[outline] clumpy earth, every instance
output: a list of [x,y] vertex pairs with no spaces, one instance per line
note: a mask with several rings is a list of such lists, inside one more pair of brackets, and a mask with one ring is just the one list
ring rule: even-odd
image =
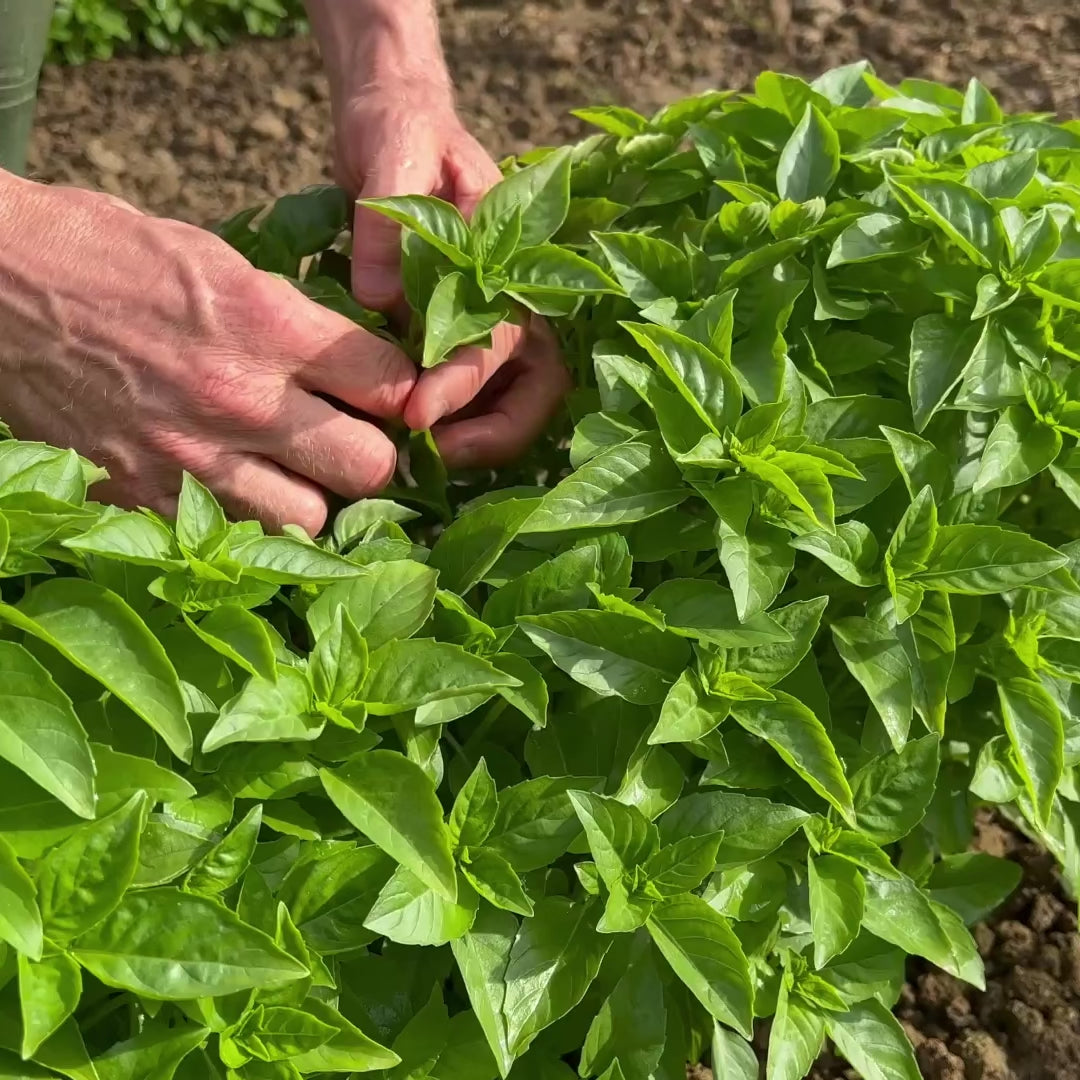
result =
[[[895,1010],[915,1048],[920,1070],[925,1080],[1077,1080],[1080,1076],[1080,946],[1076,904],[1065,899],[1052,857],[1011,830],[988,818],[980,819],[973,848],[1018,862],[1025,869],[1022,885],[992,918],[972,929],[986,966],[986,992],[981,992],[921,961],[913,961],[909,967],[909,979]],[[860,1075],[826,1050],[808,1080],[855,1080]],[[687,1080],[715,1080],[708,1068],[691,1069]],[[767,1031],[760,1030],[757,1042],[763,1062],[767,1046]]]
[[[579,137],[583,129],[568,110],[584,104],[618,103],[646,110],[708,86],[749,88],[757,72],[770,67],[811,77],[834,65],[867,57],[887,80],[914,75],[961,85],[974,73],[1010,108],[1080,116],[1080,7],[1075,0],[588,0],[442,0],[444,39],[463,113],[477,135],[495,156]],[[329,124],[327,90],[313,41],[248,42],[223,53],[179,58],[137,58],[45,72],[31,166],[39,179],[107,190],[149,211],[208,226],[241,209],[328,177]],[[995,917],[975,932],[987,966],[988,988],[983,994],[916,962],[898,1009],[927,1080],[1078,1080],[1080,1076],[1080,947],[1075,904],[1067,902],[1048,856],[1003,827],[984,821],[977,842],[982,849],[1020,861],[1026,871],[1024,885]],[[816,1069],[813,1080],[835,1080],[855,1074],[826,1055]]]
[[[979,822],[976,848],[1018,862],[1026,872],[1021,887],[987,923],[977,925],[973,932],[986,965],[987,990],[983,993],[921,962],[914,962],[896,1012],[912,1040],[923,1076],[930,1080],[1076,1080],[1080,1075],[1080,935],[1077,931],[1077,906],[1066,899],[1051,856],[990,819]],[[811,1080],[831,1080],[857,1076],[838,1061],[822,1060]]]
[[[887,79],[915,75],[962,84],[975,73],[1010,107],[1080,115],[1080,8],[1074,0],[525,0],[441,0],[446,51],[459,88],[461,108],[480,140],[496,155],[577,137],[583,129],[567,112],[583,104],[616,103],[648,109],[707,86],[746,87],[767,66],[811,77],[834,65],[867,57]],[[31,160],[36,175],[51,181],[98,187],[129,199],[146,210],[204,224],[326,176],[329,127],[326,87],[312,40],[253,42],[216,55],[122,60],[75,69],[50,68],[43,77],[38,131]]]

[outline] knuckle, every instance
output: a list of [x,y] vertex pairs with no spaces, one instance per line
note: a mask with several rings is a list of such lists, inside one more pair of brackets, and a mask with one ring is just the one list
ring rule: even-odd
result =
[[355,494],[360,497],[380,492],[389,484],[395,473],[397,466],[397,453],[393,443],[381,436],[377,439],[366,440],[360,462],[353,473],[356,490]]
[[383,417],[400,417],[416,381],[415,368],[395,346],[373,335],[368,335],[366,343],[366,364],[371,371],[370,410]]
[[198,380],[195,396],[199,412],[211,418],[237,423],[249,430],[262,430],[272,425],[280,418],[282,410],[282,388],[265,379],[253,380],[251,374],[239,365],[227,363],[209,365]]
[[204,474],[211,468],[216,448],[196,432],[177,428],[160,428],[145,434],[150,452],[149,460],[142,462],[137,470],[129,470],[140,486],[148,483],[153,487],[167,486],[174,487],[179,484],[180,474],[185,471],[197,476]]

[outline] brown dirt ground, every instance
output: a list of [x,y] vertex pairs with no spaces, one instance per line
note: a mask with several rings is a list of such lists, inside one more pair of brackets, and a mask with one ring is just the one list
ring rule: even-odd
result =
[[[921,1072],[929,1080],[1076,1080],[1080,1075],[1080,936],[1077,932],[1076,904],[1066,901],[1051,856],[992,821],[981,821],[975,848],[1019,862],[1026,873],[1021,887],[987,923],[977,925],[973,931],[986,966],[987,991],[981,992],[923,963],[913,963],[897,1012],[914,1045]],[[833,1080],[856,1075],[834,1060],[823,1060],[810,1080]]]
[[[1013,108],[1054,109],[1064,115],[1080,115],[1080,5],[1071,0],[442,0],[444,37],[464,112],[478,136],[497,155],[575,136],[582,129],[567,113],[574,106],[609,102],[649,108],[705,86],[746,87],[765,66],[813,76],[832,65],[866,57],[888,78],[917,75],[961,84],[976,73]],[[177,58],[132,59],[45,72],[32,165],[38,175],[49,180],[104,188],[150,210],[203,224],[325,176],[328,135],[326,89],[314,44],[307,40],[247,44],[220,54]]]
[[[458,83],[461,108],[479,138],[497,155],[575,137],[582,129],[567,113],[574,106],[607,102],[647,109],[706,86],[745,87],[766,66],[809,76],[836,64],[868,57],[886,79],[915,75],[961,84],[975,73],[1010,107],[1080,115],[1080,7],[1075,0],[446,0],[441,4],[447,54]],[[204,224],[327,176],[327,92],[312,41],[253,42],[216,55],[124,60],[45,72],[31,168],[41,179],[106,189],[150,211]],[[914,966],[898,1012],[916,1043],[920,1067],[927,1080],[1077,1080],[1080,1076],[1080,945],[1074,906],[1067,905],[1044,854],[994,826],[984,826],[981,846],[1020,861],[1028,872],[1022,890],[977,936],[988,967],[988,990],[980,994],[939,973]],[[814,1080],[850,1076],[839,1062],[822,1059]]]

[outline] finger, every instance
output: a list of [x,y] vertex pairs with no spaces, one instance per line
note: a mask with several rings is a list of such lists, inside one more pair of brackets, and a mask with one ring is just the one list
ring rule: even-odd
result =
[[571,385],[570,376],[559,354],[553,335],[545,327],[530,334],[529,340],[519,356],[511,360],[513,378],[486,415],[460,420],[450,420],[436,427],[434,433],[439,450],[448,465],[459,468],[497,466],[513,460],[525,452],[557,413]]
[[523,328],[505,322],[493,330],[491,347],[467,346],[459,350],[450,360],[421,374],[404,410],[405,423],[413,430],[424,430],[432,427],[439,421],[466,407],[519,346],[523,339]]
[[[401,227],[378,213],[358,206],[355,213],[352,264],[352,284],[354,294],[360,303],[376,310],[388,311],[401,305],[403,298],[401,283]],[[393,145],[388,145],[375,157],[373,166],[360,190],[361,199],[413,194],[430,194],[436,185],[431,163],[436,160],[435,147],[408,143],[423,136],[415,129],[411,132],[399,132]]]
[[195,475],[217,496],[228,515],[235,520],[258,520],[269,532],[279,532],[286,524],[299,526],[314,538],[326,524],[328,510],[326,498],[318,488],[308,481],[287,472],[269,460],[251,455],[229,455]]
[[416,367],[407,355],[390,342],[350,323],[344,331],[338,326],[338,335],[325,337],[296,372],[296,382],[305,389],[331,396],[361,412],[385,419],[400,419],[416,383]]
[[502,179],[502,174],[498,166],[483,148],[471,135],[463,134],[461,141],[449,160],[452,183],[451,198],[466,219],[471,218],[479,202],[487,191]]
[[280,421],[265,432],[257,449],[294,475],[306,479],[347,499],[354,500],[380,492],[393,477],[397,462],[397,454],[393,443],[374,425],[348,416],[321,399],[293,388],[286,395]]

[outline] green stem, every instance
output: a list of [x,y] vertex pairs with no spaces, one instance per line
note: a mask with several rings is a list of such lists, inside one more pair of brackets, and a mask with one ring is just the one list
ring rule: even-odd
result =
[[500,717],[507,707],[506,699],[500,699],[491,707],[467,740],[464,749],[466,759],[471,761],[467,754],[469,749],[479,744],[491,729],[495,722]]
[[444,729],[441,737],[449,744],[457,756],[458,756],[464,761],[466,765],[471,765],[472,761],[467,753],[466,749],[459,741],[452,732],[445,728]]
[[27,147],[33,122],[39,73],[45,54],[54,0],[0,0],[0,168],[19,174],[25,171]]
[[88,1033],[114,1013],[130,1003],[130,999],[122,994],[117,994],[106,999],[84,1016],[79,1018],[80,1030],[84,1033]]
[[707,558],[698,566],[694,568],[692,577],[701,577],[713,569],[720,561],[719,553],[715,553]]

